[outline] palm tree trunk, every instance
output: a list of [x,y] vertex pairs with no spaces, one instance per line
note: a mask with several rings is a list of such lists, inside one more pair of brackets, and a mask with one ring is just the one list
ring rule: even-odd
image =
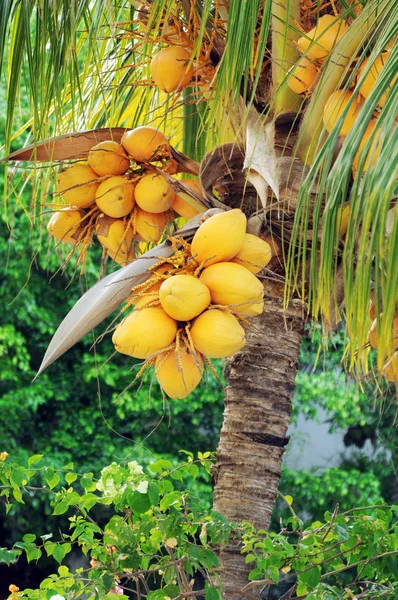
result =
[[[263,315],[255,319],[252,326],[247,328],[247,343],[243,350],[232,358],[227,368],[228,385],[226,389],[224,418],[214,472],[214,509],[230,520],[237,522],[250,521],[256,528],[268,529],[278,489],[283,452],[288,441],[286,434],[291,414],[291,400],[294,390],[300,344],[303,335],[304,315],[302,304],[294,300],[285,312],[282,304],[283,285],[266,282],[265,287],[265,307]],[[241,590],[247,585],[249,568],[240,552],[239,544],[232,541],[230,545],[219,552],[219,573],[223,587],[223,598],[230,600],[235,600],[246,596]],[[252,589],[249,597],[253,597]]]

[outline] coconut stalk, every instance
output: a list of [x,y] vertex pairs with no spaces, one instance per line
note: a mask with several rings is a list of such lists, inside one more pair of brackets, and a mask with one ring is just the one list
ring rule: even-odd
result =
[[288,87],[285,80],[288,71],[297,61],[299,57],[299,53],[294,42],[300,37],[300,33],[294,23],[300,23],[300,0],[273,0],[272,5],[272,75],[274,96],[273,105],[275,116],[284,112],[297,112],[302,102],[301,97]]

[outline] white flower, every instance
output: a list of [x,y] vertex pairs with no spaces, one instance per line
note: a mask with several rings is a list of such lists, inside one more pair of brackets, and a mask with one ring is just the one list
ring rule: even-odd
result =
[[147,492],[148,488],[148,481],[141,481],[136,488],[136,491],[140,493],[144,494]]
[[132,461],[127,464],[129,472],[130,470],[131,475],[136,474],[143,474],[143,467],[136,462],[138,461]]
[[58,594],[51,596],[49,600],[64,600],[66,599],[62,596]]

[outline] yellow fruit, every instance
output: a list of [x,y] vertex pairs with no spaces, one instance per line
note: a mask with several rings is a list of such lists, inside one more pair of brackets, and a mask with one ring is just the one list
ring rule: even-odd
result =
[[157,53],[152,59],[150,66],[151,76],[157,86],[165,92],[171,92],[184,87],[192,80],[193,71],[192,65],[188,66],[191,58],[190,52],[186,49],[180,46],[170,46]]
[[154,128],[146,126],[142,126],[125,132],[122,138],[121,143],[122,145],[133,160],[137,162],[148,162],[155,159],[162,146],[168,146],[168,141],[165,135],[161,132]]
[[314,60],[318,60],[326,58],[334,46],[349,28],[345,21],[332,15],[325,15],[320,17],[316,26],[297,41],[298,50],[308,58]]
[[[380,72],[387,60],[390,53],[388,52],[383,52],[374,62],[368,74],[360,87],[360,94],[367,99],[375,85]],[[395,75],[390,85],[382,96],[378,99],[378,106],[384,106],[389,91],[393,88],[397,81],[398,75]],[[369,59],[362,62],[362,64],[359,70],[358,77],[358,81],[361,81]]]
[[104,141],[94,146],[90,151],[88,158],[88,162],[91,168],[100,176],[122,175],[129,169],[130,162],[124,149],[119,143],[110,140],[108,141]]
[[243,212],[239,209],[233,209],[233,210],[212,216],[208,219],[200,226],[192,240],[191,249],[192,255],[199,264],[206,261],[205,265],[208,266],[221,261],[228,261],[238,254],[243,244],[245,238],[247,219]]
[[[364,164],[361,170],[364,172],[374,167],[377,161],[381,148],[381,136],[380,130],[376,132],[370,147]],[[353,169],[355,173],[358,169],[360,156],[372,135],[376,125],[377,121],[376,119],[371,119],[366,129],[353,162]]]
[[235,312],[251,316],[261,314],[262,310],[263,286],[259,279],[247,269],[241,265],[230,262],[221,262],[204,269],[199,280],[209,288],[211,296],[211,300],[213,304],[219,304],[230,307]]
[[352,100],[354,95],[353,92],[345,90],[337,90],[329,96],[324,109],[323,120],[327,132],[331,132],[336,123],[351,100],[351,104],[347,114],[342,123],[339,133],[340,136],[346,136],[354,125],[360,109],[364,103],[363,99],[358,94],[354,100]]
[[398,352],[395,352],[392,357],[385,365],[382,370],[383,375],[389,382],[398,383]]
[[85,208],[91,205],[95,202],[96,191],[99,185],[98,179],[98,175],[92,170],[90,166],[81,164],[76,164],[58,174],[57,181],[57,190],[64,198],[68,204],[81,208]]
[[167,278],[171,276],[171,273],[176,269],[173,265],[166,263],[156,269],[151,276],[154,282],[158,277],[158,281],[147,290],[149,291],[155,291],[159,290],[162,284]]
[[142,296],[136,299],[134,303],[135,308],[138,309],[142,309],[148,306],[149,302],[153,306],[159,306],[160,304],[159,298],[159,294],[156,290],[152,292],[146,293]]
[[150,307],[139,310],[135,310],[131,313],[119,324],[114,333],[112,339],[117,351],[140,359],[144,359],[161,350],[168,347],[174,341],[177,330],[177,323],[160,307]]
[[85,212],[82,210],[77,210],[63,209],[63,210],[55,212],[52,216],[47,226],[47,229],[51,235],[62,243],[69,243],[74,244],[77,242],[84,227],[85,221],[82,222]]
[[288,80],[288,85],[296,94],[302,94],[311,91],[317,77],[318,71],[312,62],[305,57],[301,57],[296,64],[289,71],[290,77]]
[[350,209],[349,203],[347,202],[341,207],[337,208],[337,220],[336,224],[339,229],[339,238],[343,237],[346,233],[348,228]]
[[232,356],[242,348],[245,344],[245,332],[234,315],[215,309],[205,311],[195,319],[191,329],[191,337],[195,348],[204,355],[210,358],[224,358]]
[[237,255],[230,262],[238,264],[246,268],[252,273],[258,273],[268,264],[272,257],[272,251],[270,245],[265,241],[255,235],[246,233],[245,235],[243,244]]
[[[372,324],[371,328],[369,332],[369,342],[372,347],[376,349],[379,347],[379,341],[378,332],[377,319],[375,319]],[[398,312],[394,317],[393,321],[393,325],[391,334],[393,339],[392,342],[394,348],[398,346]],[[381,326],[381,324],[383,313],[381,313],[379,321],[380,321],[379,325]]]
[[132,248],[127,249],[129,250],[120,250],[116,252],[112,250],[107,250],[107,253],[113,261],[117,263],[122,266],[125,266],[135,260],[135,255]]
[[131,225],[127,225],[122,219],[115,219],[106,215],[102,214],[96,219],[95,230],[98,239],[101,245],[108,250],[110,250],[116,255],[119,253],[124,256],[128,256],[134,236],[134,231]]
[[167,213],[150,213],[138,208],[136,212],[136,217],[135,226],[138,233],[146,242],[158,242],[164,231],[168,222],[168,218]]
[[[180,196],[176,194],[172,207],[175,212],[184,217],[190,219],[199,214],[204,210],[197,209],[193,206],[186,200],[185,200]],[[190,179],[188,180],[183,180],[182,183],[190,187],[201,196],[203,196],[203,190],[199,180]]]
[[187,321],[196,317],[208,307],[211,301],[210,292],[206,285],[196,278],[190,275],[181,274],[170,277],[163,282],[159,290],[159,296],[162,307],[173,318],[180,321]]
[[101,211],[102,211],[107,215],[116,218],[120,218],[125,216],[130,213],[134,205],[134,185],[122,176],[113,176],[101,183],[96,192],[96,202]]
[[177,353],[173,350],[158,356],[156,361],[155,370],[156,377],[161,387],[168,396],[173,399],[182,399],[188,396],[200,383],[203,371],[203,360],[198,352],[195,356],[183,346]]
[[168,184],[165,178],[161,175],[157,173],[151,173],[141,178],[135,188],[135,199],[138,206],[144,210],[151,213],[161,213],[166,211],[172,206],[175,196],[174,192]]

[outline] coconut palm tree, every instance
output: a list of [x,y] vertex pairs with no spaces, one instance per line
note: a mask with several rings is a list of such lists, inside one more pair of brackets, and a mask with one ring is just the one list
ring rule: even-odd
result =
[[[248,217],[250,231],[266,236],[274,246],[274,257],[263,275],[265,309],[247,331],[247,346],[227,362],[224,422],[214,472],[214,508],[232,521],[251,521],[257,528],[268,529],[276,496],[289,421],[299,347],[308,318],[323,321],[326,335],[342,319],[348,331],[347,366],[365,374],[369,368],[369,302],[373,301],[378,335],[378,370],[382,369],[393,353],[392,324],[398,301],[398,223],[396,199],[398,129],[396,125],[398,49],[398,7],[395,0],[343,0],[320,3],[303,0],[227,0],[163,0],[140,2],[70,0],[54,3],[43,0],[4,0],[0,7],[0,54],[8,90],[6,155],[22,136],[34,147],[10,158],[53,161],[84,156],[101,133],[67,137],[42,145],[44,139],[103,127],[118,140],[125,129],[148,123],[171,135],[173,145],[200,164],[200,178],[206,194],[203,207],[242,208]],[[101,282],[82,298],[60,328],[42,367],[47,366],[91,328],[127,297],[126,276],[146,272],[139,260],[110,276],[119,286],[112,291]],[[154,87],[148,65],[153,54],[167,44],[189,49],[193,70],[190,86],[169,95]],[[237,542],[220,551],[220,573],[225,599],[245,597],[248,571]],[[12,124],[18,107],[18,91],[22,85],[28,86],[32,118],[17,132]],[[337,90],[350,91],[350,100],[339,113],[323,114],[329,97]],[[23,173],[35,183],[36,196],[48,194],[51,178],[43,168]],[[330,15],[333,21],[324,32],[310,33],[324,15]],[[384,59],[358,108],[357,102],[382,55]],[[199,166],[180,155],[180,170],[194,172]],[[342,135],[342,127],[351,112],[355,113],[348,131]],[[170,251],[167,246],[151,251],[153,257]],[[301,53],[310,63],[300,72]],[[309,71],[314,82],[303,85]]]

